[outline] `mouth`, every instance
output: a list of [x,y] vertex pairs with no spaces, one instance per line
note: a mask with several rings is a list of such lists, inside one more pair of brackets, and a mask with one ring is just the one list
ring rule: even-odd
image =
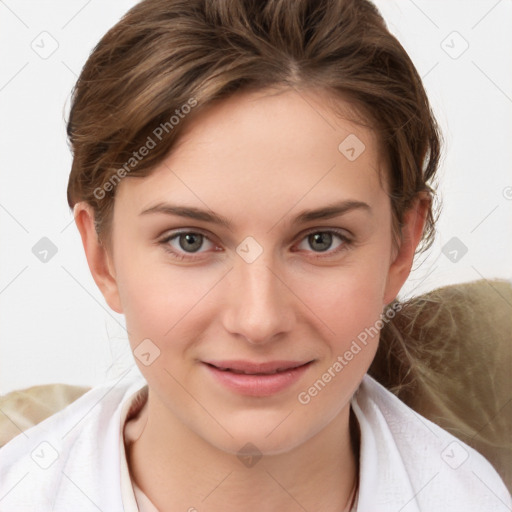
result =
[[260,363],[256,363],[245,361],[207,361],[204,363],[221,371],[227,371],[238,374],[253,375],[270,375],[297,369],[312,362],[312,361],[301,362],[289,361],[276,361]]
[[240,360],[231,360],[229,361],[203,361],[204,365],[217,380],[231,391],[248,396],[269,396],[284,390],[297,382],[312,364],[314,360],[304,361],[286,361],[282,360],[265,362],[260,363]]

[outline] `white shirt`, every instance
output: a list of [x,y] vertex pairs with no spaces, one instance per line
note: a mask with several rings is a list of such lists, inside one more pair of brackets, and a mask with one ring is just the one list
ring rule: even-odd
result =
[[[152,512],[156,510],[138,488],[136,500],[126,461],[123,433],[126,419],[136,397],[140,398],[147,384],[134,366],[116,380],[94,388],[64,409],[16,437],[0,449],[0,512]],[[359,491],[356,512],[511,512],[512,499],[501,479],[489,463],[477,452],[438,426],[416,413],[369,376],[365,375],[361,384],[350,402],[361,430]]]

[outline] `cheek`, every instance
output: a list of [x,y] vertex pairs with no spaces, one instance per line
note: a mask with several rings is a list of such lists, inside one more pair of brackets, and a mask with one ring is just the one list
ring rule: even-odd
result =
[[375,263],[375,259],[369,259],[366,263],[359,258],[358,264],[349,268],[339,269],[322,282],[323,286],[314,286],[310,283],[308,294],[308,304],[325,327],[325,340],[327,350],[311,379],[304,385],[297,396],[297,401],[304,413],[314,417],[321,417],[326,424],[339,413],[340,409],[352,396],[373,361],[378,347],[379,333],[382,326],[381,316],[383,308],[382,298],[386,277],[385,266]]
[[387,270],[383,257],[374,257],[380,253],[373,251],[377,254],[360,255],[345,266],[334,269],[330,272],[322,272],[310,277],[303,277],[296,282],[297,288],[301,290],[300,295],[305,298],[305,302],[325,326],[326,332],[330,334],[330,338],[337,339],[336,343],[342,345],[378,320],[383,310],[383,298],[387,276]]
[[138,260],[132,251],[132,256],[118,265],[118,286],[131,344],[133,348],[144,339],[149,338],[166,351],[181,351],[191,340],[195,340],[198,336],[192,336],[191,329],[200,333],[211,316],[210,311],[212,307],[209,295],[219,278],[217,271],[181,268],[159,261]]

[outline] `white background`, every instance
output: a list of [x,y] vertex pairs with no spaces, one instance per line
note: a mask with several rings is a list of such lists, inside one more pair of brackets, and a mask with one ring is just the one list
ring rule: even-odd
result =
[[[89,273],[78,234],[66,202],[66,188],[71,159],[65,136],[65,123],[71,89],[91,49],[106,31],[136,2],[125,0],[58,0],[51,1],[5,0],[0,3],[0,275],[0,394],[32,385],[57,382],[92,386],[114,377],[133,362],[123,326],[123,318],[109,310]],[[401,295],[414,295],[447,284],[491,278],[511,279],[512,163],[512,58],[512,0],[414,0],[376,1],[391,30],[403,44],[420,72],[447,142],[439,180],[443,208],[437,241],[427,258],[422,258]],[[48,237],[58,249],[56,255],[43,264],[31,250],[42,237]],[[455,236],[469,249],[455,264],[441,250]],[[56,51],[44,60],[31,48],[43,42],[47,50],[58,43]],[[468,43],[468,50],[456,57]]]

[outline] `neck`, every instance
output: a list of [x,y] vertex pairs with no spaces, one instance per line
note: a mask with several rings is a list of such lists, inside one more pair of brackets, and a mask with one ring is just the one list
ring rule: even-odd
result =
[[[257,461],[248,459],[240,460],[237,456],[218,449],[207,442],[170,415],[150,392],[148,401],[137,421],[141,434],[127,449],[128,464],[133,479],[141,489],[161,512],[168,512],[176,510],[206,510],[210,512],[242,510],[249,512],[262,510],[262,504],[268,512],[286,510],[319,510],[337,512],[344,509],[351,496],[357,479],[359,442],[357,421],[351,416],[349,403],[322,431],[289,452],[277,455],[265,455]],[[171,420],[163,425],[162,417]]]

